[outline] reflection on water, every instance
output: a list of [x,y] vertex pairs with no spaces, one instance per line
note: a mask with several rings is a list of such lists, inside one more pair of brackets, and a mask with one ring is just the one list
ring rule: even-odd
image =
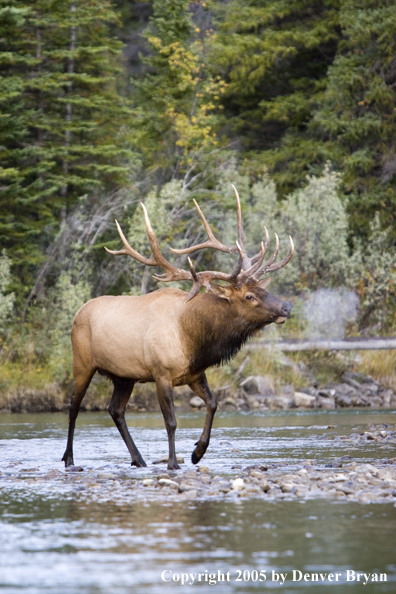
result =
[[[341,592],[391,593],[396,591],[396,509],[392,504],[368,505],[322,501],[281,501],[269,503],[262,500],[212,501],[150,501],[113,503],[79,499],[79,487],[72,481],[35,480],[57,469],[64,470],[60,461],[65,445],[67,422],[66,415],[0,415],[0,484],[2,489],[0,539],[0,591],[5,594],[26,593],[30,594],[157,593],[165,590],[186,593],[195,587],[220,593],[270,591],[323,593],[323,584],[292,580],[294,569],[306,573],[340,573],[337,584],[325,580],[325,585]],[[396,415],[377,411],[282,412],[277,413],[221,414],[217,416],[211,444],[204,461],[215,473],[227,475],[233,463],[249,464],[259,461],[282,461],[292,465],[299,460],[310,458],[322,463],[347,454],[367,460],[396,456],[395,451],[377,443],[347,444],[336,438],[355,429],[364,429],[368,423],[394,423]],[[149,475],[151,469],[130,469],[126,449],[111,420],[101,413],[80,415],[76,435],[76,462],[87,468],[110,470],[125,468],[125,472],[141,477]],[[166,435],[160,415],[131,415],[128,421],[133,435],[148,463],[166,452]],[[177,451],[186,458],[185,468],[190,466],[189,457],[202,428],[203,414],[183,414],[178,418]],[[347,570],[387,575],[388,581],[379,583],[345,582]],[[220,577],[231,580],[209,585],[209,575]],[[287,574],[283,586],[279,585],[280,573]],[[330,433],[335,439],[321,439]],[[259,582],[260,573],[268,579]]]

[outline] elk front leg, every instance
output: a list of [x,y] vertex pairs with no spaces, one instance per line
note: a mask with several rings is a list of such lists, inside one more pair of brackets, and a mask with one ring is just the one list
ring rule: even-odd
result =
[[177,424],[174,409],[172,390],[172,385],[170,381],[160,379],[156,379],[156,384],[157,394],[161,410],[163,415],[168,436],[169,451],[168,466],[169,470],[181,469],[177,462],[175,448],[175,435]]
[[135,380],[113,377],[114,389],[108,410],[124,441],[132,458],[131,466],[144,467],[147,466],[132,438],[129,432],[125,419],[125,410],[134,386]]
[[207,383],[206,375],[203,373],[197,380],[189,385],[193,392],[205,402],[207,411],[203,431],[200,438],[196,444],[196,447],[192,454],[192,463],[197,464],[205,453],[209,444],[211,431],[213,420],[217,407],[217,402]]

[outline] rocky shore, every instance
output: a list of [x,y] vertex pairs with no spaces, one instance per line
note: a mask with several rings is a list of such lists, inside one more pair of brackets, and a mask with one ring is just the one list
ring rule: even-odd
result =
[[[117,469],[113,472],[72,467],[67,471],[54,469],[42,475],[38,468],[20,468],[18,461],[0,473],[0,482],[3,488],[16,482],[21,486],[25,485],[29,488],[47,489],[60,495],[76,498],[82,502],[99,502],[110,501],[117,505],[124,505],[139,501],[150,501],[168,502],[182,500],[200,501],[208,499],[227,500],[258,498],[264,501],[326,499],[330,501],[353,501],[366,504],[373,503],[389,503],[396,506],[396,457],[384,458],[368,461],[346,455],[327,463],[318,464],[312,459],[294,461],[290,463],[268,463],[264,461],[249,465],[235,464],[226,474],[216,474],[205,464],[183,470],[183,459],[177,459],[182,466],[181,470],[169,471],[163,468],[167,459],[156,460],[148,469]],[[349,441],[359,445],[380,443],[396,450],[396,426],[382,425],[369,425],[366,431],[338,436],[324,434],[323,439]]]
[[[353,407],[392,408],[396,407],[396,395],[394,391],[385,387],[372,377],[357,373],[346,372],[341,377],[339,382],[326,385],[322,388],[310,385],[296,391],[292,385],[286,385],[276,390],[270,376],[251,376],[240,382],[237,392],[229,391],[227,387],[217,391],[220,410],[236,410],[240,411],[259,410],[284,410],[294,408],[329,409]],[[199,398],[192,396],[189,403],[192,408],[199,408],[204,406]]]
[[[297,390],[291,384],[276,386],[272,377],[261,375],[250,376],[228,385],[213,390],[218,400],[218,410],[229,411],[248,411],[283,410],[300,408],[307,409],[328,409],[362,407],[381,408],[396,408],[396,395],[394,391],[384,386],[373,377],[351,372],[345,372],[337,383],[331,383],[320,387],[308,369],[302,369],[307,380],[307,385]],[[0,394],[0,413],[51,412],[68,410],[72,385],[66,393],[58,384],[53,383],[40,390],[21,388],[5,394]],[[128,410],[135,412],[160,412],[158,401],[153,384],[137,385],[128,404]],[[182,411],[197,410],[205,407],[204,402],[192,392],[188,386],[174,388],[175,408]],[[82,404],[81,410],[90,411],[106,410],[110,400],[111,386],[107,386],[95,395],[95,388],[89,391]]]

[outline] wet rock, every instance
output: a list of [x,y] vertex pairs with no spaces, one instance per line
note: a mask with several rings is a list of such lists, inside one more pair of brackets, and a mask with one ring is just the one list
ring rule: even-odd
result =
[[323,395],[319,395],[316,397],[317,401],[317,406],[318,408],[327,409],[335,409],[336,407],[336,403],[334,398],[329,396],[324,397]]
[[201,408],[205,407],[205,403],[201,398],[197,396],[193,396],[190,400],[189,403],[192,408]]
[[352,405],[352,400],[351,396],[344,394],[340,394],[336,393],[335,401],[336,401],[337,406],[342,407],[351,407]]
[[253,478],[257,478],[260,479],[264,478],[264,473],[260,471],[256,470],[252,470],[251,472],[250,470],[249,476]]
[[265,410],[268,408],[265,403],[266,396],[261,394],[257,394],[251,395],[247,394],[246,397],[246,401],[250,409],[253,410],[257,409],[261,410]]
[[284,396],[276,396],[266,397],[265,402],[266,406],[271,410],[286,410],[295,407],[294,394],[293,392],[293,396],[286,395]]
[[350,395],[359,393],[357,389],[345,383],[336,383],[334,384],[327,384],[325,387],[326,390],[334,390],[335,394],[335,396],[340,395]]
[[238,491],[244,488],[244,480],[241,478],[239,477],[232,481],[231,486],[232,489]]
[[396,399],[393,390],[387,389],[389,390],[385,390],[381,391],[381,395],[383,400],[383,405],[385,408],[389,408],[395,406],[396,404]]
[[155,480],[150,478],[145,478],[147,479],[143,479],[142,484],[145,487],[151,487],[155,485],[156,483],[156,481]]
[[197,469],[199,473],[203,474],[206,473],[210,473],[210,471],[209,467],[206,466],[201,464],[202,465],[199,465]]
[[190,490],[183,492],[180,498],[184,500],[196,500],[198,496],[198,491],[196,490]]
[[268,396],[275,395],[275,388],[272,377],[268,376],[250,376],[244,380],[240,383],[240,387],[242,387],[247,394],[251,395],[255,395],[259,394],[261,395]]
[[45,480],[49,480],[55,478],[57,478],[63,475],[58,469],[52,469],[52,470],[45,474],[43,477]]
[[293,483],[287,482],[286,483],[282,483],[280,486],[282,492],[285,493],[291,493],[296,491],[297,489],[297,485]]
[[238,491],[239,496],[243,496],[247,497],[249,496],[261,494],[262,492],[261,488],[257,485],[253,484],[245,484],[243,488],[239,490]]
[[[158,459],[157,459],[151,463],[154,464],[168,463],[169,459],[169,455],[165,454]],[[176,458],[177,462],[180,464],[184,463],[184,458],[181,456],[177,455]]]
[[69,466],[65,468],[65,472],[69,472],[71,473],[78,472],[82,472],[85,470],[80,466]]
[[371,397],[369,402],[369,406],[373,408],[378,408],[382,406],[383,402],[382,398],[378,396],[375,396]]
[[306,387],[302,387],[299,391],[305,394],[307,394],[311,396],[316,396],[319,394],[319,390],[313,387],[309,387],[304,386]]
[[316,408],[317,406],[317,401],[316,396],[312,396],[304,393],[302,392],[295,392],[294,394],[294,398],[295,404],[297,407],[312,408]]
[[198,485],[195,485],[190,482],[185,481],[181,481],[181,482],[178,488],[180,492],[190,491],[192,490],[196,490],[196,486]]
[[100,472],[96,475],[98,479],[113,480],[115,480],[119,478],[117,474],[113,473],[110,473]]
[[158,480],[158,484],[162,487],[171,487],[171,488],[179,490],[179,483],[170,479],[162,478]]

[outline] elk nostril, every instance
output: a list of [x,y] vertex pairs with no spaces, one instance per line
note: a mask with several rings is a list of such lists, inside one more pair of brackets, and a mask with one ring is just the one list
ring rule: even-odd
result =
[[287,302],[285,302],[282,307],[281,310],[283,315],[287,316],[289,315],[292,308],[291,304]]

